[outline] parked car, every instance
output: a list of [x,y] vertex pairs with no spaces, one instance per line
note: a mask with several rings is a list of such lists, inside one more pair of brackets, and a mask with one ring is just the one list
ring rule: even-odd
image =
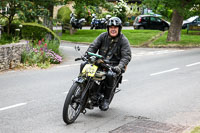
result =
[[170,23],[158,17],[151,15],[141,15],[137,16],[133,24],[134,29],[147,29],[158,30],[162,30],[164,31],[169,29]]
[[200,25],[200,17],[198,16],[194,16],[189,18],[188,19],[183,21],[182,28],[182,29],[186,29],[188,24],[191,25]]

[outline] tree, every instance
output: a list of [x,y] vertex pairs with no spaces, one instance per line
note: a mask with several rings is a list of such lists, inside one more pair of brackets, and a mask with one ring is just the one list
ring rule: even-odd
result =
[[96,9],[98,9],[100,5],[104,4],[106,1],[107,0],[65,0],[66,3],[70,1],[73,1],[74,2],[74,6],[73,7],[75,10],[77,17],[80,18],[86,16],[86,18],[89,14],[88,11],[93,10],[94,10],[92,6],[96,7]]
[[166,14],[163,14],[165,13],[170,10],[172,10],[172,14],[171,23],[168,34],[167,39],[167,41],[180,41],[181,38],[180,38],[182,26],[183,21],[186,16],[198,14],[200,10],[200,1],[198,0],[152,0],[144,0],[144,4],[148,7],[154,10],[154,12],[158,12],[158,7],[161,6],[164,8],[159,8],[163,10],[163,12],[161,15],[165,15],[166,17]]
[[58,5],[62,5],[65,4],[65,0],[29,0],[35,3],[35,5],[39,6],[37,7],[42,7],[44,9],[48,10],[48,15],[47,15],[43,17],[44,19],[44,25],[51,29],[53,29],[53,16],[54,6]]
[[[53,11],[53,7],[56,5],[60,4],[64,4],[64,0],[1,0],[0,3],[0,9],[8,8],[6,12],[0,12],[0,16],[1,16],[8,19],[7,28],[7,33],[10,34],[10,28],[15,16],[21,20],[25,21],[26,22],[38,22],[40,17],[44,18],[44,20],[51,20],[50,21],[50,27],[48,24],[47,26],[52,29]],[[46,22],[48,21],[44,21]]]
[[15,0],[2,0],[0,4],[0,9],[4,9],[7,8],[7,11],[5,12],[1,12],[0,15],[1,16],[5,18],[7,18],[8,22],[8,27],[7,32],[9,35],[10,31],[11,24],[14,19],[14,17],[18,10],[21,6],[21,1]]

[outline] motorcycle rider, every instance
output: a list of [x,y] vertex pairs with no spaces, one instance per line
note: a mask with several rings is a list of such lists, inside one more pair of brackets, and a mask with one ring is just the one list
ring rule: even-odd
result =
[[[105,32],[99,35],[93,42],[89,47],[87,51],[88,52],[96,53],[97,52],[101,55],[107,60],[109,60],[111,66],[113,66],[113,70],[117,73],[119,74],[125,72],[125,69],[131,59],[131,52],[130,45],[128,40],[121,32],[122,28],[122,24],[121,20],[117,17],[111,17],[108,22],[107,25],[107,32]],[[104,93],[104,99],[101,104],[100,109],[104,111],[106,111],[109,107],[109,98],[112,90],[114,86],[115,80],[113,73],[108,72],[106,76],[106,89]]]

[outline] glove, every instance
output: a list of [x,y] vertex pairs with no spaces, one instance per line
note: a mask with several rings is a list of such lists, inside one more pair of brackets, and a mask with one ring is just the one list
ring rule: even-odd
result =
[[119,66],[115,66],[114,68],[113,66],[113,71],[117,73],[118,74],[122,73],[121,72],[121,68]]

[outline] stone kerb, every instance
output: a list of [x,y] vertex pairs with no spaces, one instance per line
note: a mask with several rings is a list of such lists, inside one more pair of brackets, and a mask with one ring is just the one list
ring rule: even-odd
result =
[[0,45],[0,71],[2,71],[14,68],[18,66],[20,64],[21,60],[21,55],[24,50],[24,49],[28,47],[28,45],[26,41],[20,41],[19,43],[15,43],[4,45]]

